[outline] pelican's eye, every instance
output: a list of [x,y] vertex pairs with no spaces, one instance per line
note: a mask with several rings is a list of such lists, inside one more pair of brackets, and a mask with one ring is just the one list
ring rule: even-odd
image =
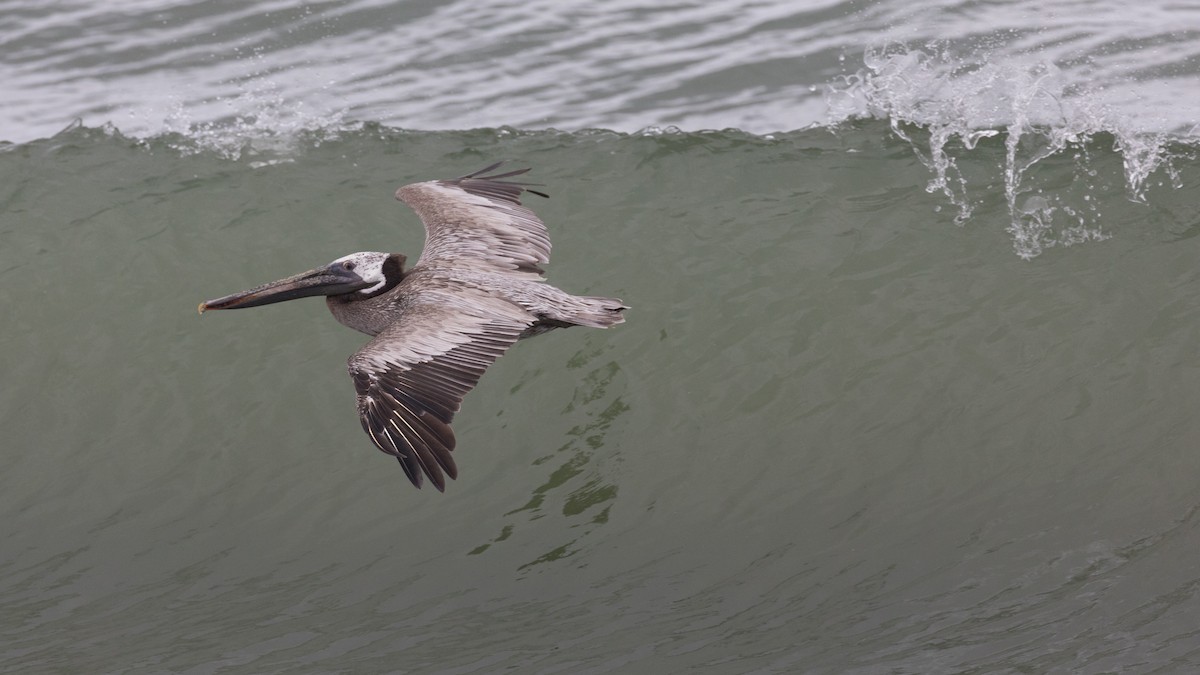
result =
[[355,268],[355,263],[352,261],[344,261],[342,264],[343,269],[350,271]]

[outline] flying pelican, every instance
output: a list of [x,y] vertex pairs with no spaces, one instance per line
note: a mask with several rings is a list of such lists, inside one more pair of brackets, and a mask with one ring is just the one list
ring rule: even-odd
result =
[[400,187],[394,195],[417,213],[426,230],[426,243],[417,265],[406,271],[404,254],[361,251],[338,258],[327,266],[199,304],[199,312],[257,306],[321,294],[337,322],[374,337],[347,360],[357,394],[357,409],[364,429],[378,449],[397,458],[409,480],[420,489],[425,475],[440,492],[445,491],[445,477],[457,478],[457,467],[451,455],[456,440],[449,425],[465,397],[489,366],[519,339],[570,326],[605,328],[624,322],[621,299],[574,296],[544,282],[542,264],[548,263],[551,246],[545,224],[519,200],[523,192],[548,197],[525,183],[501,180],[529,172],[529,168],[488,176],[501,162],[456,179],[421,182]]

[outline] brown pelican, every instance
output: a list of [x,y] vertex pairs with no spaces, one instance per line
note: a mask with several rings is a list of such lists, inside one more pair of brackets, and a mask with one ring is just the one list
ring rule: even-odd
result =
[[397,253],[361,252],[344,256],[323,267],[200,304],[199,311],[250,307],[321,294],[338,322],[374,337],[347,360],[357,394],[357,407],[363,428],[380,450],[396,457],[410,481],[419,488],[425,475],[442,492],[446,477],[457,478],[457,469],[451,454],[456,440],[449,426],[465,395],[476,385],[486,368],[518,340],[561,327],[580,326],[604,328],[624,322],[620,299],[573,296],[544,282],[540,265],[548,262],[551,246],[545,224],[519,200],[523,191],[546,197],[528,184],[502,180],[526,173],[529,168],[486,177],[499,163],[460,178],[416,183],[399,188],[394,195],[417,213],[426,230],[426,244],[416,266],[404,271],[405,256]]

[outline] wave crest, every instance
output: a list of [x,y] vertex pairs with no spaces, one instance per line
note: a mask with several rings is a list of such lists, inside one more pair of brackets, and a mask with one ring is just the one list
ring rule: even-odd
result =
[[[926,189],[941,193],[959,210],[956,219],[960,224],[971,217],[975,204],[970,181],[960,168],[958,158],[986,138],[1003,138],[1006,156],[999,172],[1004,185],[1014,249],[1021,258],[1032,259],[1048,247],[1106,238],[1097,214],[1070,200],[1069,194],[1037,183],[1031,169],[1049,158],[1067,155],[1083,159],[1082,175],[1088,175],[1085,144],[1101,135],[1113,137],[1113,148],[1123,159],[1125,189],[1130,200],[1143,202],[1149,176],[1162,169],[1176,188],[1183,184],[1171,150],[1181,138],[1140,128],[1136,121],[1106,105],[1102,95],[1068,79],[1054,63],[1032,57],[989,60],[986,52],[965,57],[938,43],[927,43],[922,50],[896,44],[866,51],[863,67],[827,92],[831,123],[866,117],[888,120],[893,132],[907,143],[933,175]],[[1056,219],[1070,224],[1055,227]],[[982,178],[989,183],[995,176]]]

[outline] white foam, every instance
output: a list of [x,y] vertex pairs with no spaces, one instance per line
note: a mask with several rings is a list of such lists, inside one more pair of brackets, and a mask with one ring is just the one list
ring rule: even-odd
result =
[[[963,57],[934,42],[919,50],[896,44],[866,51],[864,67],[828,91],[830,122],[857,117],[888,119],[895,134],[907,142],[933,175],[926,189],[943,194],[958,211],[956,220],[961,223],[971,218],[974,206],[969,182],[960,169],[957,158],[973,150],[981,139],[1003,135],[1006,155],[1001,169],[1015,253],[1028,260],[1050,246],[1105,239],[1097,215],[1071,205],[1050,192],[1026,199],[1027,193],[1039,192],[1029,170],[1048,157],[1075,151],[1098,133],[1111,134],[1124,163],[1125,185],[1130,200],[1143,201],[1148,177],[1162,168],[1176,187],[1182,183],[1167,149],[1170,138],[1160,131],[1149,131],[1106,103],[1104,97],[1079,85],[1051,62],[1032,56],[1021,59],[1010,54],[993,62],[985,52]],[[1071,222],[1066,227],[1054,227],[1057,214]]]
[[178,136],[170,145],[185,156],[201,152],[211,152],[232,161],[255,156],[252,166],[267,166],[292,161],[292,156],[303,139],[315,143],[337,138],[340,133],[362,126],[346,122],[346,108],[319,108],[302,100],[294,100],[286,97],[281,87],[269,78],[254,78],[240,85],[241,92],[235,96],[188,102],[176,99],[164,109],[145,109],[139,114],[147,118],[161,114],[161,119],[156,125],[162,133]]

